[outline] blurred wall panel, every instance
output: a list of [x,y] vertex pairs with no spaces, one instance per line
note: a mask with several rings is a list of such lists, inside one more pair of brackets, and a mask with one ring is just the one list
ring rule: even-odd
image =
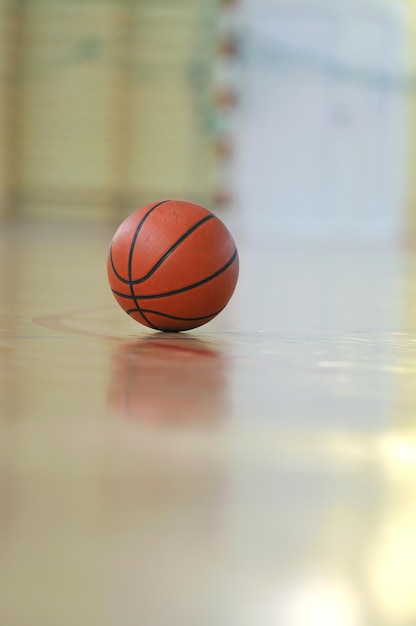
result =
[[[416,239],[416,180],[415,176],[416,158],[416,80],[412,79],[410,83],[410,87],[408,101],[409,116],[410,120],[408,137],[409,159],[407,173],[409,183],[408,187],[407,204],[407,219],[408,223],[407,230],[408,238],[412,240]],[[408,42],[409,69],[411,73],[412,77],[416,77],[416,6],[414,0],[404,0],[407,8]]]
[[[205,0],[119,0],[96,1],[58,0],[29,0],[24,2],[3,3],[0,20],[1,44],[2,84],[0,107],[2,150],[14,155],[12,161],[2,158],[0,172],[3,210],[40,217],[85,217],[89,219],[118,218],[142,203],[168,197],[183,197],[210,204],[214,191],[214,121],[212,89],[218,10],[217,2]],[[13,75],[13,86],[3,87],[9,73]],[[8,27],[11,12],[14,28]]]
[[117,19],[116,11],[111,5],[51,4],[31,4],[26,8],[25,56],[25,74],[22,119],[22,162],[21,166],[22,212],[49,215],[59,211],[82,212],[111,207],[111,194],[115,187],[112,165],[113,144],[111,135],[112,117],[117,113],[111,109],[112,74],[114,70],[108,62],[108,58],[113,52]]
[[239,119],[238,146],[234,177],[235,194],[248,228],[262,234],[276,231],[286,235],[362,238],[396,238],[403,229],[407,158],[407,109],[408,73],[406,53],[406,19],[401,2],[352,1],[329,2],[324,0],[290,2],[286,0],[243,0],[245,30],[244,45],[244,102]]
[[156,2],[140,1],[135,4],[130,25],[132,48],[131,53],[126,55],[126,64],[132,71],[130,108],[132,112],[131,145],[131,159],[128,174],[128,185],[141,202],[150,201],[156,197],[186,196],[203,203],[210,201],[214,183],[213,142],[212,75],[216,41],[217,2],[194,0],[175,0],[175,2]]
[[16,201],[16,189],[19,176],[19,154],[20,150],[19,115],[21,98],[20,81],[20,73],[22,58],[21,53],[22,49],[21,44],[22,28],[21,11],[15,6],[5,0],[1,0],[0,5],[0,215],[7,214],[12,211]]
[[7,48],[8,20],[7,9],[2,2],[0,5],[0,88],[2,95],[0,98],[0,191],[0,215],[5,211],[8,182],[6,158],[7,159],[6,143],[7,139],[7,109],[5,93],[7,82]]

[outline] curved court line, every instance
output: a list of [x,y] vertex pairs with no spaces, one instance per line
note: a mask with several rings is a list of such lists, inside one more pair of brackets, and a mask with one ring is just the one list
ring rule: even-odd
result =
[[73,335],[85,336],[113,341],[119,341],[124,338],[112,335],[108,335],[84,329],[75,328],[63,321],[66,318],[84,313],[104,310],[111,307],[95,307],[93,308],[80,309],[62,313],[63,312],[47,315],[36,316],[30,319],[36,325],[51,330]]

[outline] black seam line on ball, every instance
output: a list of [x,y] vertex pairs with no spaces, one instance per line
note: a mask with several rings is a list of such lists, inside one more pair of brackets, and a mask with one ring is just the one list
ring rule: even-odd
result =
[[[134,243],[135,242],[140,231],[144,223],[148,217],[155,209],[164,204],[170,202],[170,200],[165,200],[158,203],[149,209],[149,210],[139,223],[136,229]],[[112,242],[110,248],[110,260],[113,272],[118,279],[122,282],[126,284],[130,284],[130,281],[121,276],[117,270],[114,263],[112,249]],[[134,250],[134,244],[133,248]]]
[[[224,310],[225,306],[220,309],[210,314],[198,317],[185,317],[175,316],[167,314],[155,310],[145,309],[141,309],[142,313],[158,315],[159,316],[170,319],[180,321],[199,321],[217,316],[220,312]],[[137,313],[137,309],[131,309],[126,312],[130,315],[134,313]]]
[[128,299],[132,299],[134,298],[130,295],[132,294],[126,294],[119,292],[112,288],[111,289],[112,293],[116,296],[120,297],[121,298]]
[[[207,216],[206,216],[195,224],[188,230],[171,246],[148,272],[146,275],[139,279],[133,280],[129,280],[123,279],[120,275],[116,273],[117,278],[124,284],[135,285],[140,284],[144,282],[154,274],[157,270],[178,247],[194,232],[205,223],[216,217],[212,214]],[[110,259],[112,263],[112,255],[110,249]]]
[[113,272],[118,279],[122,282],[125,281],[117,271],[115,267],[113,258],[112,249],[112,243],[110,246],[110,260]]
[[[163,204],[166,204],[166,202],[170,202],[170,200],[163,200],[162,202],[158,202],[155,206],[151,207],[146,214],[141,220],[137,227],[136,231],[134,235],[136,241],[138,234],[142,228],[143,224],[151,213],[156,209]],[[116,277],[121,282],[129,286],[130,281],[125,279],[118,272],[114,264],[113,253],[113,242],[111,242],[110,249],[110,259],[111,267]]]
[[179,294],[193,289],[207,283],[221,274],[229,268],[238,257],[238,253],[236,248],[233,254],[229,261],[221,268],[213,274],[207,277],[200,281],[184,287],[168,292],[150,295],[134,295],[134,297],[131,295],[122,293],[112,289],[113,294],[119,297],[126,299],[133,299],[136,303],[136,300],[147,300],[160,298]]
[[136,280],[132,281],[133,285],[142,283],[152,276],[157,270],[172,253],[194,232],[205,223],[216,217],[212,214],[205,217],[195,224],[179,238],[163,256],[159,260],[143,278]]
[[145,321],[154,329],[156,328],[146,316],[142,312],[139,304],[134,292],[132,281],[132,262],[135,245],[138,236],[145,222],[150,215],[160,206],[170,201],[166,200],[155,204],[145,215],[140,221],[136,229],[133,237],[131,242],[129,254],[128,265],[128,272],[129,284],[132,297],[137,310],[142,316]]
[[233,263],[237,259],[238,254],[236,249],[234,253],[228,262],[221,268],[217,271],[211,275],[197,282],[187,286],[178,289],[163,293],[152,295],[137,296],[136,298],[139,300],[146,300],[166,297],[179,294],[193,289],[209,282],[227,270]]

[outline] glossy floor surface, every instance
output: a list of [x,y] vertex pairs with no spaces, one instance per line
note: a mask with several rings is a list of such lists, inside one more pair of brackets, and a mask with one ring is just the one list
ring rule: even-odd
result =
[[408,626],[416,624],[416,392],[416,259],[412,253],[384,245],[256,243],[243,234],[237,236],[241,264],[239,286],[229,306],[214,322],[191,333],[161,334],[137,325],[120,310],[107,287],[105,260],[112,229],[100,227],[25,224],[1,224],[0,269],[0,384],[0,624],[4,626]]

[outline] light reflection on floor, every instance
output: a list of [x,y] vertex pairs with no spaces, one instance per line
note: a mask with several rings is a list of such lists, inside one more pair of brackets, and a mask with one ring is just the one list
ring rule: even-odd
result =
[[0,353],[1,360],[0,479],[0,615],[2,624],[13,626],[153,624],[248,626],[408,626],[416,621],[416,587],[413,568],[416,557],[416,444],[414,387],[416,330],[413,320],[416,272],[413,254],[391,249],[253,247],[240,240],[242,271],[238,290],[223,316],[192,334],[162,335],[138,327],[117,308],[106,285],[104,263],[109,231],[24,225],[4,232],[1,248]]

